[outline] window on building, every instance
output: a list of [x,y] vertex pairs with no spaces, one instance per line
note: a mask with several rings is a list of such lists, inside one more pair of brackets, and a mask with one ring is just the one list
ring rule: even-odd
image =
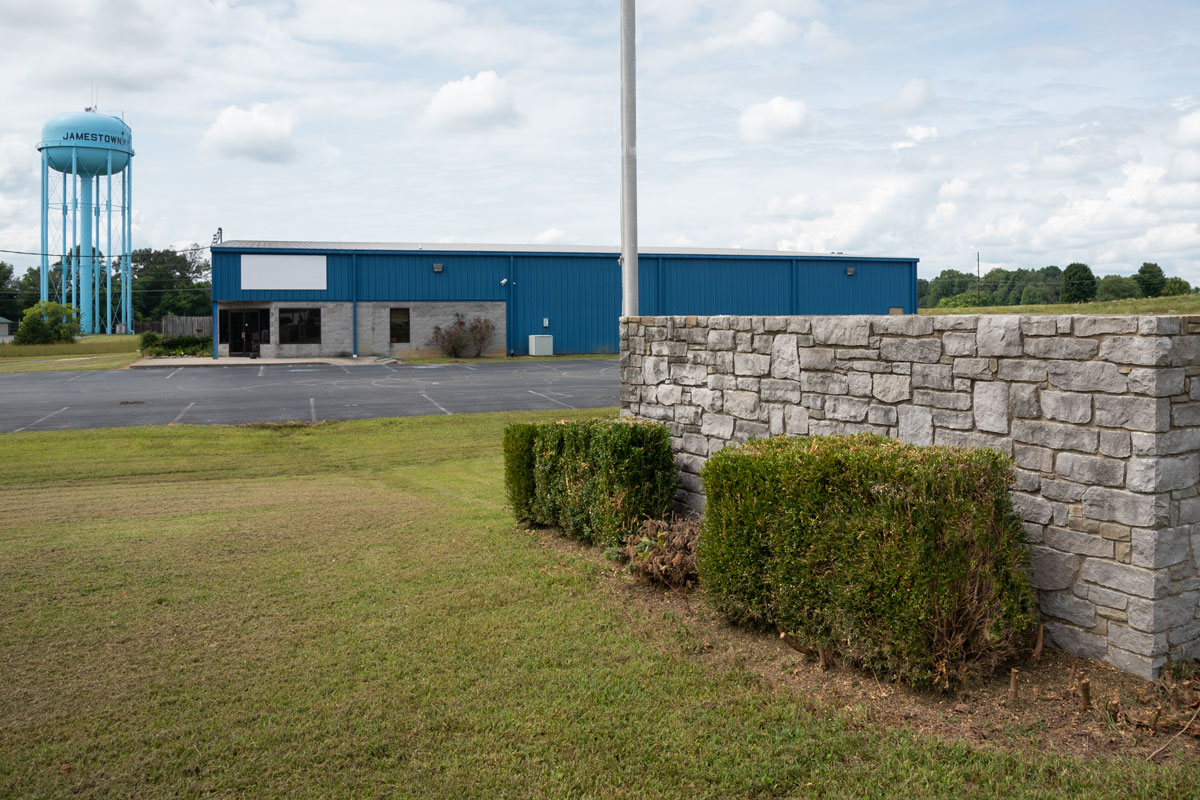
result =
[[279,344],[321,344],[321,309],[279,309]]
[[390,311],[390,343],[410,343],[410,317],[408,308],[392,308]]

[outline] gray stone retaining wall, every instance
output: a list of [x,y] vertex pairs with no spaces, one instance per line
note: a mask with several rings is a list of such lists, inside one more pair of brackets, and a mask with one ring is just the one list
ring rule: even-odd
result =
[[708,456],[733,442],[772,435],[819,435],[873,432],[920,444],[995,448],[1013,457],[1018,467],[1012,498],[1031,541],[1033,577],[1050,642],[1066,650],[1153,678],[1167,660],[1200,655],[1200,317],[972,316],[712,317],[634,317],[621,319],[621,414],[666,422],[671,428],[683,488],[679,501],[698,511],[704,507],[699,470]]

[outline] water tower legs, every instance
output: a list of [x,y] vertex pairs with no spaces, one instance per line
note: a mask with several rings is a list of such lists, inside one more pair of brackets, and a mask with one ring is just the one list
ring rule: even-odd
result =
[[94,333],[93,301],[95,296],[93,282],[93,189],[91,176],[80,176],[80,248],[79,252],[80,272],[79,288],[82,294],[77,294],[77,305],[81,314],[81,325],[83,333],[88,334]]

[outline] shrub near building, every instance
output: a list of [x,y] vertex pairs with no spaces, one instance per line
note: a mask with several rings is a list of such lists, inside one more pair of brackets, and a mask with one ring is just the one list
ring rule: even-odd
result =
[[1026,649],[1035,614],[1022,529],[1008,497],[1012,463],[997,451],[919,447],[872,435],[765,440],[719,451],[701,471],[708,500],[698,553],[701,584],[718,607],[735,620],[774,625],[815,648],[828,649],[849,662],[914,683],[946,689],[995,670],[996,666]]

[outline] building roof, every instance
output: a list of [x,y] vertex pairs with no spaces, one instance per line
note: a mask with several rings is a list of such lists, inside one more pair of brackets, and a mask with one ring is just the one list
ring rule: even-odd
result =
[[[212,246],[212,250],[302,250],[345,252],[363,251],[397,253],[427,252],[438,253],[495,253],[514,254],[523,253],[605,255],[616,256],[620,254],[620,247],[577,245],[531,244],[412,243],[307,241],[229,240]],[[643,256],[667,255],[686,256],[720,256],[727,257],[748,256],[761,257],[863,259],[890,261],[916,261],[912,258],[880,257],[861,256],[838,253],[821,253],[730,248],[652,247],[639,247],[639,254]]]
[[0,316],[0,324],[11,324],[14,322],[2,316]]

